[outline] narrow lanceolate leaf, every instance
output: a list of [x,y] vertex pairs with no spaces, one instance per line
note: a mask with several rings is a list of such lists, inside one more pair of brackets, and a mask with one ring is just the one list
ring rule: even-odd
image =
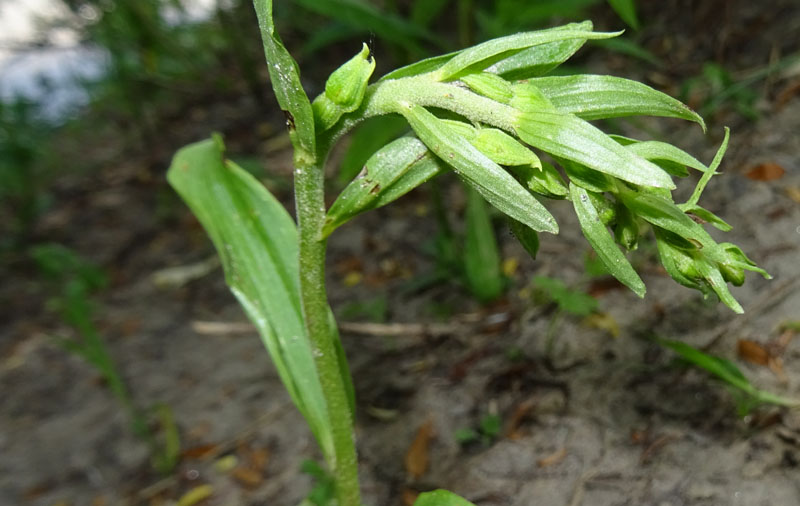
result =
[[645,285],[626,258],[617,246],[613,237],[601,220],[586,191],[578,186],[571,183],[570,188],[570,195],[584,235],[601,260],[608,271],[612,275],[642,298],[645,293]]
[[434,71],[442,67],[448,61],[461,51],[457,51],[425,59],[397,69],[386,74],[380,78],[380,81],[410,77],[423,74]]
[[449,491],[441,489],[423,493],[419,495],[413,505],[414,506],[475,506],[474,504]]
[[435,72],[435,79],[442,81],[453,79],[466,74],[483,70],[502,60],[512,56],[526,49],[544,44],[568,40],[604,39],[617,36],[623,32],[605,33],[582,29],[576,26],[569,29],[561,27],[531,32],[526,32],[499,38],[477,45],[462,51],[451,59]]
[[610,135],[614,140],[623,145],[629,150],[647,160],[654,161],[666,161],[695,169],[704,172],[708,170],[706,166],[688,153],[668,143],[657,141],[639,141],[625,137],[614,135]]
[[434,157],[420,140],[410,137],[403,137],[390,143],[372,155],[367,161],[362,171],[342,192],[329,210],[322,236],[327,237],[332,231],[356,215],[368,210],[384,205],[398,198],[438,174],[442,169],[440,162]]
[[678,118],[696,122],[705,130],[705,124],[701,117],[681,102],[642,83],[618,77],[598,75],[576,75],[570,76],[543,77],[529,80],[561,111],[570,112],[583,119],[590,120],[636,115],[658,116]]
[[659,167],[626,149],[591,124],[571,114],[557,111],[548,104],[537,101],[527,101],[528,95],[515,97],[513,104],[520,112],[515,123],[515,129],[520,139],[534,147],[558,157],[574,161],[593,169],[629,182],[646,186],[669,188],[675,187],[670,176]]
[[[497,62],[486,69],[487,71],[501,76],[507,79],[524,79],[544,75],[568,59],[585,44],[587,38],[575,38],[538,45],[524,50]],[[584,22],[567,24],[556,29],[592,32],[593,26],[589,20]]]
[[467,281],[471,291],[481,301],[488,302],[498,297],[503,291],[503,279],[500,269],[500,256],[495,236],[484,200],[474,189],[469,188],[466,212],[466,234],[464,246],[464,268]]
[[[644,193],[639,193],[624,189],[618,195],[626,207],[638,216],[651,224],[669,231],[703,248],[706,255],[717,249],[717,245],[704,228],[689,217],[674,203],[660,196]],[[722,260],[722,257],[716,257],[715,260]]]
[[314,117],[310,102],[302,87],[300,80],[297,64],[283,45],[273,23],[272,6],[272,0],[254,0],[254,5],[257,15],[270,77],[275,94],[280,107],[287,115],[287,122],[291,139],[295,149],[301,148],[306,154],[313,156],[315,151]]
[[325,402],[315,367],[311,344],[307,336],[300,306],[297,234],[293,220],[278,201],[251,175],[234,164],[225,161],[221,140],[215,139],[189,145],[177,153],[168,172],[168,180],[192,210],[211,238],[221,258],[228,284],[258,330],[282,380],[299,410],[303,413],[326,456],[332,456],[333,445]]
[[535,230],[557,233],[558,227],[553,217],[538,201],[507,172],[497,164],[493,162],[465,139],[457,134],[444,122],[420,106],[410,105],[401,111],[419,138],[441,159],[449,165],[495,207],[505,214],[520,221]]

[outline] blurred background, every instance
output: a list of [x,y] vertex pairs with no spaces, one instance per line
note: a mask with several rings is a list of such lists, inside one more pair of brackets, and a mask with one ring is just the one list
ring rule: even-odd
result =
[[[263,413],[289,409],[266,358],[248,326],[198,330],[198,321],[245,321],[225,288],[213,251],[199,226],[166,183],[165,173],[174,151],[215,131],[224,134],[230,157],[260,178],[291,210],[291,155],[282,115],[272,95],[253,7],[249,0],[0,0],[0,363],[0,504],[93,504],[224,504],[292,504],[322,471],[312,466],[300,475],[300,461],[315,454],[304,428],[288,443],[286,424],[302,426],[292,417],[264,430]],[[709,122],[709,137],[690,127],[675,129],[636,119],[616,121],[612,127],[635,130],[707,155],[721,139],[723,124],[735,132],[729,153],[734,192],[747,192],[746,184],[772,184],[784,207],[769,209],[771,221],[794,220],[797,215],[797,125],[785,112],[797,109],[800,92],[800,4],[795,0],[747,1],[477,0],[283,0],[275,2],[275,17],[285,45],[299,62],[308,95],[318,95],[328,74],[369,42],[378,64],[375,77],[412,61],[511,33],[590,19],[598,31],[626,30],[620,38],[589,44],[556,72],[608,73],[638,79],[688,103]],[[459,311],[426,300],[427,309],[410,306],[411,295],[437,282],[418,274],[446,254],[405,267],[380,235],[403,236],[403,226],[391,223],[428,218],[435,226],[437,209],[425,195],[365,223],[369,233],[354,227],[348,236],[363,249],[348,251],[345,240],[332,243],[332,301],[341,319],[376,321],[449,316]],[[381,123],[379,136],[361,135],[358,150],[340,149],[333,158],[330,188],[339,188],[358,171],[370,150],[403,131],[402,122]],[[229,483],[202,476],[196,461],[206,458],[233,476]],[[367,470],[367,482],[396,495],[396,478]],[[457,288],[446,296],[482,310],[468,290]],[[789,231],[776,254],[796,255],[797,239]],[[513,293],[527,281],[513,282],[516,267],[503,263]],[[445,189],[445,200],[463,208],[463,196]],[[426,249],[408,243],[398,251],[424,256]],[[290,464],[267,464],[272,454],[284,456]],[[366,367],[366,358],[354,357],[355,368]],[[512,256],[500,232],[503,257]]]

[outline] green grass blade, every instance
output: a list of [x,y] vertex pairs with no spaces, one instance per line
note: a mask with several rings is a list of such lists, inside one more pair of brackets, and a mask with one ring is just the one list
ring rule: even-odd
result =
[[359,29],[364,33],[371,31],[381,38],[388,40],[415,53],[420,54],[424,53],[421,42],[426,41],[441,44],[438,38],[429,30],[391,14],[378,10],[372,2],[357,0],[297,0],[297,3],[307,9],[331,18],[355,29]]
[[505,214],[538,231],[557,233],[558,228],[554,218],[530,193],[507,172],[480,152],[465,139],[454,132],[444,121],[439,119],[421,106],[413,105],[403,110],[404,115],[419,138],[441,159],[449,165],[495,207]]
[[635,0],[607,0],[609,4],[618,15],[624,22],[635,30],[639,30],[639,23],[636,10]]
[[697,122],[705,131],[705,123],[701,117],[681,102],[642,83],[618,77],[598,75],[575,75],[573,76],[557,76],[537,78],[529,81],[535,86],[548,98],[557,109],[564,112],[570,112],[583,119],[590,120],[636,115],[671,117]]
[[362,212],[382,206],[400,197],[440,173],[443,167],[420,140],[412,137],[403,137],[388,144],[371,156],[364,166],[362,173],[345,188],[328,211],[322,235],[326,237],[335,229]]
[[420,494],[412,506],[475,506],[474,504],[449,491],[441,489],[440,489]]
[[488,302],[500,296],[503,290],[504,280],[500,270],[500,255],[495,235],[484,200],[477,191],[472,188],[468,188],[466,215],[466,234],[464,246],[464,269],[467,282],[471,292],[482,302]]
[[332,437],[327,420],[327,412],[300,306],[297,232],[293,220],[279,202],[251,175],[231,162],[225,161],[221,140],[217,138],[193,144],[182,149],[176,154],[167,176],[170,183],[192,210],[211,238],[222,260],[227,283],[259,331],[280,376],[296,405],[304,415],[326,456],[332,456]]
[[254,0],[254,5],[257,15],[270,77],[277,100],[281,108],[287,115],[287,121],[293,145],[311,156],[315,154],[315,142],[314,119],[310,101],[304,91],[300,81],[298,65],[283,45],[274,25],[272,13],[272,0]]
[[618,247],[613,237],[601,220],[586,191],[582,188],[574,184],[570,184],[570,195],[584,235],[610,274],[627,286],[640,297],[644,297],[645,291],[645,286],[641,279]]
[[604,32],[594,32],[583,28],[579,25],[566,29],[559,27],[543,30],[516,34],[491,40],[462,51],[451,59],[436,71],[436,79],[443,81],[454,79],[462,75],[483,70],[528,48],[545,44],[574,39],[582,40],[595,39],[604,39],[617,36],[623,32],[608,33]]
[[704,353],[681,341],[662,339],[657,339],[658,343],[675,352],[688,362],[710,373],[727,384],[743,393],[757,403],[766,403],[795,408],[800,407],[800,400],[780,396],[755,388],[737,366],[732,362],[723,358]]

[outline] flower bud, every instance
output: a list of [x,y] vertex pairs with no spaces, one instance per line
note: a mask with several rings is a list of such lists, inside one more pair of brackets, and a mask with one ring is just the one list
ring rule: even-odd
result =
[[729,264],[721,263],[719,266],[719,270],[722,275],[723,279],[727,282],[729,282],[735,286],[741,286],[745,280],[745,276],[744,269]]
[[461,77],[460,80],[466,84],[471,90],[483,96],[504,104],[508,104],[514,96],[512,89],[512,85],[507,81],[498,75],[486,72],[471,74]]
[[477,135],[469,142],[474,146],[491,160],[500,165],[511,166],[526,165],[539,169],[542,165],[538,157],[533,152],[511,136],[501,130],[493,128],[483,128],[478,130]]
[[549,163],[541,163],[541,169],[537,170],[531,166],[526,166],[512,167],[511,169],[514,175],[532,192],[554,199],[564,199],[568,193],[568,190],[564,184],[558,171]]
[[356,55],[333,72],[328,79],[325,86],[325,95],[335,104],[341,107],[343,112],[351,112],[358,108],[362,101],[370,78],[375,68],[375,60],[370,55],[368,44],[363,44],[362,50]]
[[615,237],[617,242],[628,250],[634,250],[638,247],[639,225],[635,217],[625,205],[616,205],[616,218],[614,228]]

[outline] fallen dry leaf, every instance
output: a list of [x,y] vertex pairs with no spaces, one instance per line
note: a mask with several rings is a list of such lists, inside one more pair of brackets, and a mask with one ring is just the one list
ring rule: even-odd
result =
[[557,451],[541,459],[537,460],[538,467],[547,467],[555,465],[563,461],[566,457],[568,453],[566,448],[562,448]]
[[247,467],[239,466],[231,471],[231,476],[240,484],[246,488],[254,489],[260,486],[263,481],[263,477],[261,473]]
[[787,196],[795,202],[800,204],[800,187],[796,186],[787,186],[784,190]]
[[216,453],[219,447],[215,444],[205,444],[188,448],[180,453],[181,460],[197,460],[204,459]]
[[519,439],[524,435],[521,430],[522,422],[528,418],[536,405],[536,398],[531,397],[518,404],[514,410],[511,416],[505,433],[507,438],[514,440]]
[[758,181],[771,181],[779,179],[786,173],[785,169],[777,163],[771,162],[764,162],[750,169],[745,174],[747,178]]
[[419,492],[409,488],[404,488],[402,492],[402,502],[404,506],[413,506],[419,496]]
[[408,450],[405,457],[405,468],[408,474],[415,480],[420,478],[427,470],[429,459],[429,446],[434,434],[433,424],[432,420],[428,420],[421,425],[417,432],[415,437]]
[[609,313],[594,313],[584,318],[584,325],[591,328],[595,328],[606,331],[611,337],[617,338],[620,334],[620,329],[616,320]]
[[754,341],[741,339],[737,342],[737,354],[742,359],[755,364],[764,366],[768,364],[771,358],[770,354],[764,346]]
[[213,493],[213,486],[205,484],[193,488],[185,493],[177,502],[177,506],[192,506],[201,502],[210,497]]

